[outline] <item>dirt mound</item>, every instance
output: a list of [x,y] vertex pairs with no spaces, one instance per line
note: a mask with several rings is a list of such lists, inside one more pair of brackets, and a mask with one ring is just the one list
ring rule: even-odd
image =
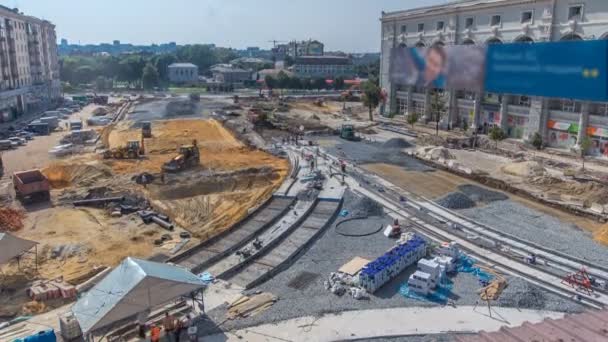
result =
[[439,136],[433,135],[424,135],[418,137],[417,142],[418,145],[427,145],[438,146],[442,146],[446,143],[445,139]]
[[0,232],[5,232],[7,231],[12,232],[20,230],[24,227],[23,220],[25,217],[25,212],[11,208],[5,208],[0,208]]
[[112,177],[112,173],[110,169],[104,165],[98,162],[90,162],[92,163],[80,164],[55,163],[42,170],[43,174],[48,178],[52,187],[58,189],[73,186],[91,186],[101,179],[107,179]]
[[280,174],[270,167],[265,167],[261,168],[250,168],[232,172],[218,173],[202,172],[194,173],[186,177],[175,178],[167,184],[159,185],[150,185],[149,189],[153,199],[164,200],[170,200],[181,199],[224,192],[231,192],[265,186],[281,178]]
[[166,109],[166,116],[170,117],[173,116],[191,115],[195,114],[197,106],[195,102],[191,100],[178,100],[174,101],[171,101],[167,104]]
[[385,148],[398,148],[400,149],[412,147],[412,144],[402,138],[394,138],[385,142],[382,146]]
[[544,175],[546,171],[542,165],[537,162],[533,161],[522,162],[514,163],[506,165],[501,168],[502,172],[508,175],[516,176],[521,177],[535,177]]
[[435,201],[438,204],[448,209],[467,209],[475,207],[476,203],[470,198],[466,195],[460,192],[453,192]]
[[443,159],[448,160],[455,159],[453,155],[452,155],[447,148],[441,147],[437,147],[425,146],[427,147],[422,147],[416,150],[416,154],[421,158],[426,159],[435,160]]
[[461,192],[465,194],[472,200],[476,202],[481,202],[486,203],[506,200],[510,198],[505,194],[500,192],[490,190],[477,185],[471,184],[465,184],[457,187]]

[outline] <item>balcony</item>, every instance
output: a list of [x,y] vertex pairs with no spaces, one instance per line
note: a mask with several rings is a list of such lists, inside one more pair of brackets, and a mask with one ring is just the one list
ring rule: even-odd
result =
[[530,112],[530,107],[526,106],[516,105],[509,105],[508,108],[508,114],[510,115],[523,116],[529,116]]
[[464,99],[457,99],[457,105],[458,107],[467,108],[473,109],[475,105],[475,101],[474,100]]
[[408,92],[406,91],[397,91],[396,93],[396,97],[398,98],[407,100],[408,96]]
[[424,103],[426,99],[426,95],[423,93],[412,93],[412,97],[413,101],[420,102]]

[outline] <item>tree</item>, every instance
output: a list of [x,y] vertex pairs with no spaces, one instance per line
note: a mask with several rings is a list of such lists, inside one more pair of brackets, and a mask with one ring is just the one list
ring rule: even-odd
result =
[[436,135],[440,134],[439,133],[439,121],[440,123],[442,113],[445,112],[445,104],[442,98],[441,99],[441,95],[438,91],[434,91],[432,96],[430,106],[431,104],[431,114],[434,115],[436,124]]
[[95,73],[92,67],[87,65],[84,65],[77,68],[74,73],[74,83],[79,84],[88,84],[92,82],[95,78]]
[[146,60],[140,56],[133,55],[121,60],[119,64],[120,68],[119,76],[119,80],[125,81],[131,84],[142,80],[143,70],[146,65]]
[[537,150],[541,150],[543,146],[543,140],[541,135],[539,134],[541,133],[536,132],[534,135],[531,143]]
[[275,88],[277,84],[277,82],[275,78],[270,75],[266,75],[264,80],[267,87],[271,90]]
[[407,122],[412,126],[412,130],[414,128],[415,122],[416,124],[418,120],[418,116],[414,111],[407,116]]
[[591,147],[593,143],[590,137],[588,136],[584,136],[579,143],[581,156],[582,162],[582,167],[583,173],[585,170],[585,158],[588,151]]
[[290,88],[290,78],[284,71],[280,71],[277,77],[277,78],[276,86],[281,89]]
[[153,89],[153,88],[158,86],[159,82],[159,75],[157,70],[155,66],[150,63],[147,63],[143,70],[142,77],[142,87],[147,90]]
[[373,121],[373,110],[379,105],[381,98],[381,90],[373,80],[369,80],[362,84],[363,94],[363,101],[364,105],[368,107],[369,111],[369,117],[370,121]]
[[168,66],[173,63],[177,62],[177,57],[172,54],[164,54],[162,55],[156,56],[153,64],[156,68],[159,75],[159,79],[163,82],[169,82],[168,71]]
[[198,66],[200,71],[203,72],[209,69],[210,66],[220,63],[220,59],[211,47],[207,45],[195,44],[197,45],[190,45],[182,46],[177,49],[176,56],[179,61],[189,62],[194,64]]
[[316,78],[315,80],[314,78],[313,85],[314,89],[321,90],[321,89],[325,89],[327,85],[326,80],[323,78]]
[[295,76],[294,76],[290,78],[290,83],[289,88],[294,89],[301,89],[303,88],[302,81],[301,79]]
[[337,77],[334,81],[334,88],[339,90],[344,88],[345,82],[344,78],[340,77]]
[[489,134],[489,138],[494,141],[496,142],[496,148],[498,148],[498,142],[503,140],[507,138],[506,133],[498,126],[494,126],[490,129]]

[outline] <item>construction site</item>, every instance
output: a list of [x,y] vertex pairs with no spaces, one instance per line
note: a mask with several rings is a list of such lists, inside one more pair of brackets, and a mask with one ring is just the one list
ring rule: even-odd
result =
[[[278,340],[299,341],[362,340],[379,336],[410,342],[409,335],[455,340],[458,336],[553,318],[608,306],[608,203],[607,166],[590,160],[582,171],[578,160],[531,150],[507,141],[498,146],[482,137],[471,138],[457,132],[436,134],[430,126],[385,120],[369,121],[368,107],[343,95],[320,97],[175,97],[167,96],[111,97],[107,105],[87,104],[64,121],[87,120],[104,111],[104,125],[85,125],[92,138],[77,143],[73,131],[60,125],[51,135],[39,136],[23,147],[2,154],[3,175],[0,184],[0,270],[0,341],[12,341],[39,331],[40,324],[54,328],[60,340],[140,341],[140,328],[158,326],[166,313],[189,321],[182,335],[212,341],[243,340]],[[408,317],[408,308],[431,317],[459,316],[462,326],[433,332],[432,322],[421,323],[416,334],[393,317]],[[373,329],[356,328],[358,318],[377,323]],[[67,136],[72,138],[68,153],[48,153],[60,149]]]

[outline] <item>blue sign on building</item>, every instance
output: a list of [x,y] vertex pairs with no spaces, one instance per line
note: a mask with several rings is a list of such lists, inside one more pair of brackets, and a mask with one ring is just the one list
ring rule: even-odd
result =
[[528,44],[524,43],[512,44],[495,44],[488,47],[486,66],[485,88],[487,92],[563,98],[598,101],[604,101],[608,99],[608,40],[596,40],[594,41],[572,41]]

